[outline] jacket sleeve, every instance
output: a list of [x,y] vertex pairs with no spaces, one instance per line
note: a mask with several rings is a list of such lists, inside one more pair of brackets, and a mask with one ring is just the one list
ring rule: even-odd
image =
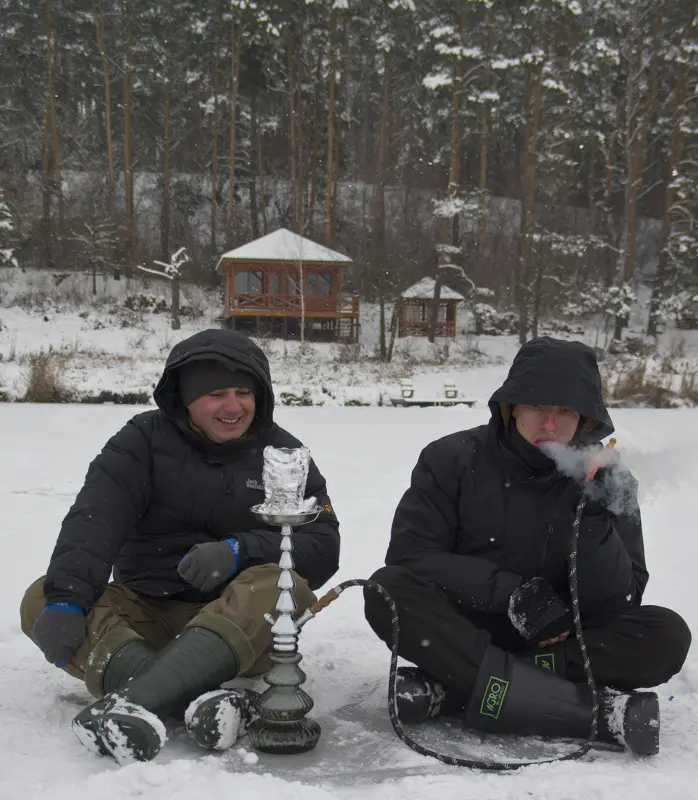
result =
[[[327,493],[325,479],[311,459],[306,488],[306,498],[314,496],[322,510],[315,521],[294,529],[292,537],[294,570],[309,582],[311,589],[318,589],[338,571],[340,546],[339,524]],[[240,544],[239,571],[252,566],[268,563],[278,563],[280,555],[279,545],[280,539],[278,530],[255,529],[244,533],[235,534]]]
[[402,566],[422,578],[443,588],[457,601],[467,608],[486,613],[506,613],[509,595],[521,582],[521,576],[500,569],[491,560],[456,553],[459,522],[458,509],[462,484],[463,465],[459,467],[454,457],[443,453],[438,442],[428,445],[422,453],[412,473],[411,484],[398,505],[394,518],[385,564]]
[[47,602],[71,602],[88,610],[102,593],[110,577],[112,567],[126,537],[148,506],[151,493],[150,458],[150,442],[147,419],[134,418],[109,440],[101,452],[90,465],[82,488],[65,518],[47,570],[44,591]]
[[631,475],[632,491],[625,493],[623,512],[615,513],[609,510],[603,500],[588,500],[580,527],[577,558],[580,611],[582,615],[592,616],[620,610],[640,604],[649,577],[645,561],[644,546],[639,506],[637,502],[637,483]]

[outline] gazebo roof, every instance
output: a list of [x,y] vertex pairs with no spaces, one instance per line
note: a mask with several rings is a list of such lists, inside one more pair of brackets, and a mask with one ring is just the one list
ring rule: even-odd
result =
[[[406,299],[433,299],[436,285],[435,279],[430,277],[426,277],[402,292],[401,296]],[[446,286],[442,284],[439,297],[443,300],[452,300],[459,301],[465,299],[462,295]]]
[[218,263],[218,267],[224,259],[245,260],[307,262],[336,262],[351,263],[352,259],[347,256],[310,240],[284,228],[280,229],[223,254]]

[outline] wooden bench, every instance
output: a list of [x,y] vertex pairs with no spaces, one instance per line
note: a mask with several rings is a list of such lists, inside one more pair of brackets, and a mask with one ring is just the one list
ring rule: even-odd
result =
[[461,396],[455,384],[450,381],[445,381],[442,393],[430,396],[423,394],[416,394],[412,381],[408,379],[401,379],[400,384],[400,394],[396,396],[390,396],[390,401],[393,406],[415,406],[419,407],[465,405],[472,407],[476,401],[472,399]]

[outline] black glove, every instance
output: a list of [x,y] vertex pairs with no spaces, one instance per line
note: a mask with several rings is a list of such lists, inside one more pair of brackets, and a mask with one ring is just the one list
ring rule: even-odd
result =
[[70,603],[47,604],[35,622],[31,634],[34,641],[44,654],[47,661],[57,666],[64,666],[68,661],[73,653],[83,644],[86,634],[85,611],[80,607]]
[[185,555],[179,563],[177,569],[180,576],[191,585],[204,592],[208,592],[234,575],[236,571],[239,552],[239,544],[236,538],[230,538],[222,541],[197,544]]
[[539,642],[554,638],[571,629],[573,620],[570,610],[545,579],[539,577],[535,577],[524,582],[509,595],[508,616],[513,626],[526,640]]

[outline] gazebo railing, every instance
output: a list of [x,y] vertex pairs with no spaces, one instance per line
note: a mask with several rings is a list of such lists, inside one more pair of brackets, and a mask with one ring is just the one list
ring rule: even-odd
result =
[[[427,334],[429,326],[429,321],[414,321],[406,320],[400,326],[400,337],[407,336],[423,336]],[[455,322],[449,321],[439,321],[436,325],[435,335],[438,337],[455,337]]]
[[[278,313],[301,314],[301,296],[297,294],[273,294],[261,292],[239,292],[231,297],[230,311],[266,311]],[[354,316],[358,315],[359,303],[359,295],[313,295],[304,297],[304,309],[306,313],[319,313],[344,314]]]

